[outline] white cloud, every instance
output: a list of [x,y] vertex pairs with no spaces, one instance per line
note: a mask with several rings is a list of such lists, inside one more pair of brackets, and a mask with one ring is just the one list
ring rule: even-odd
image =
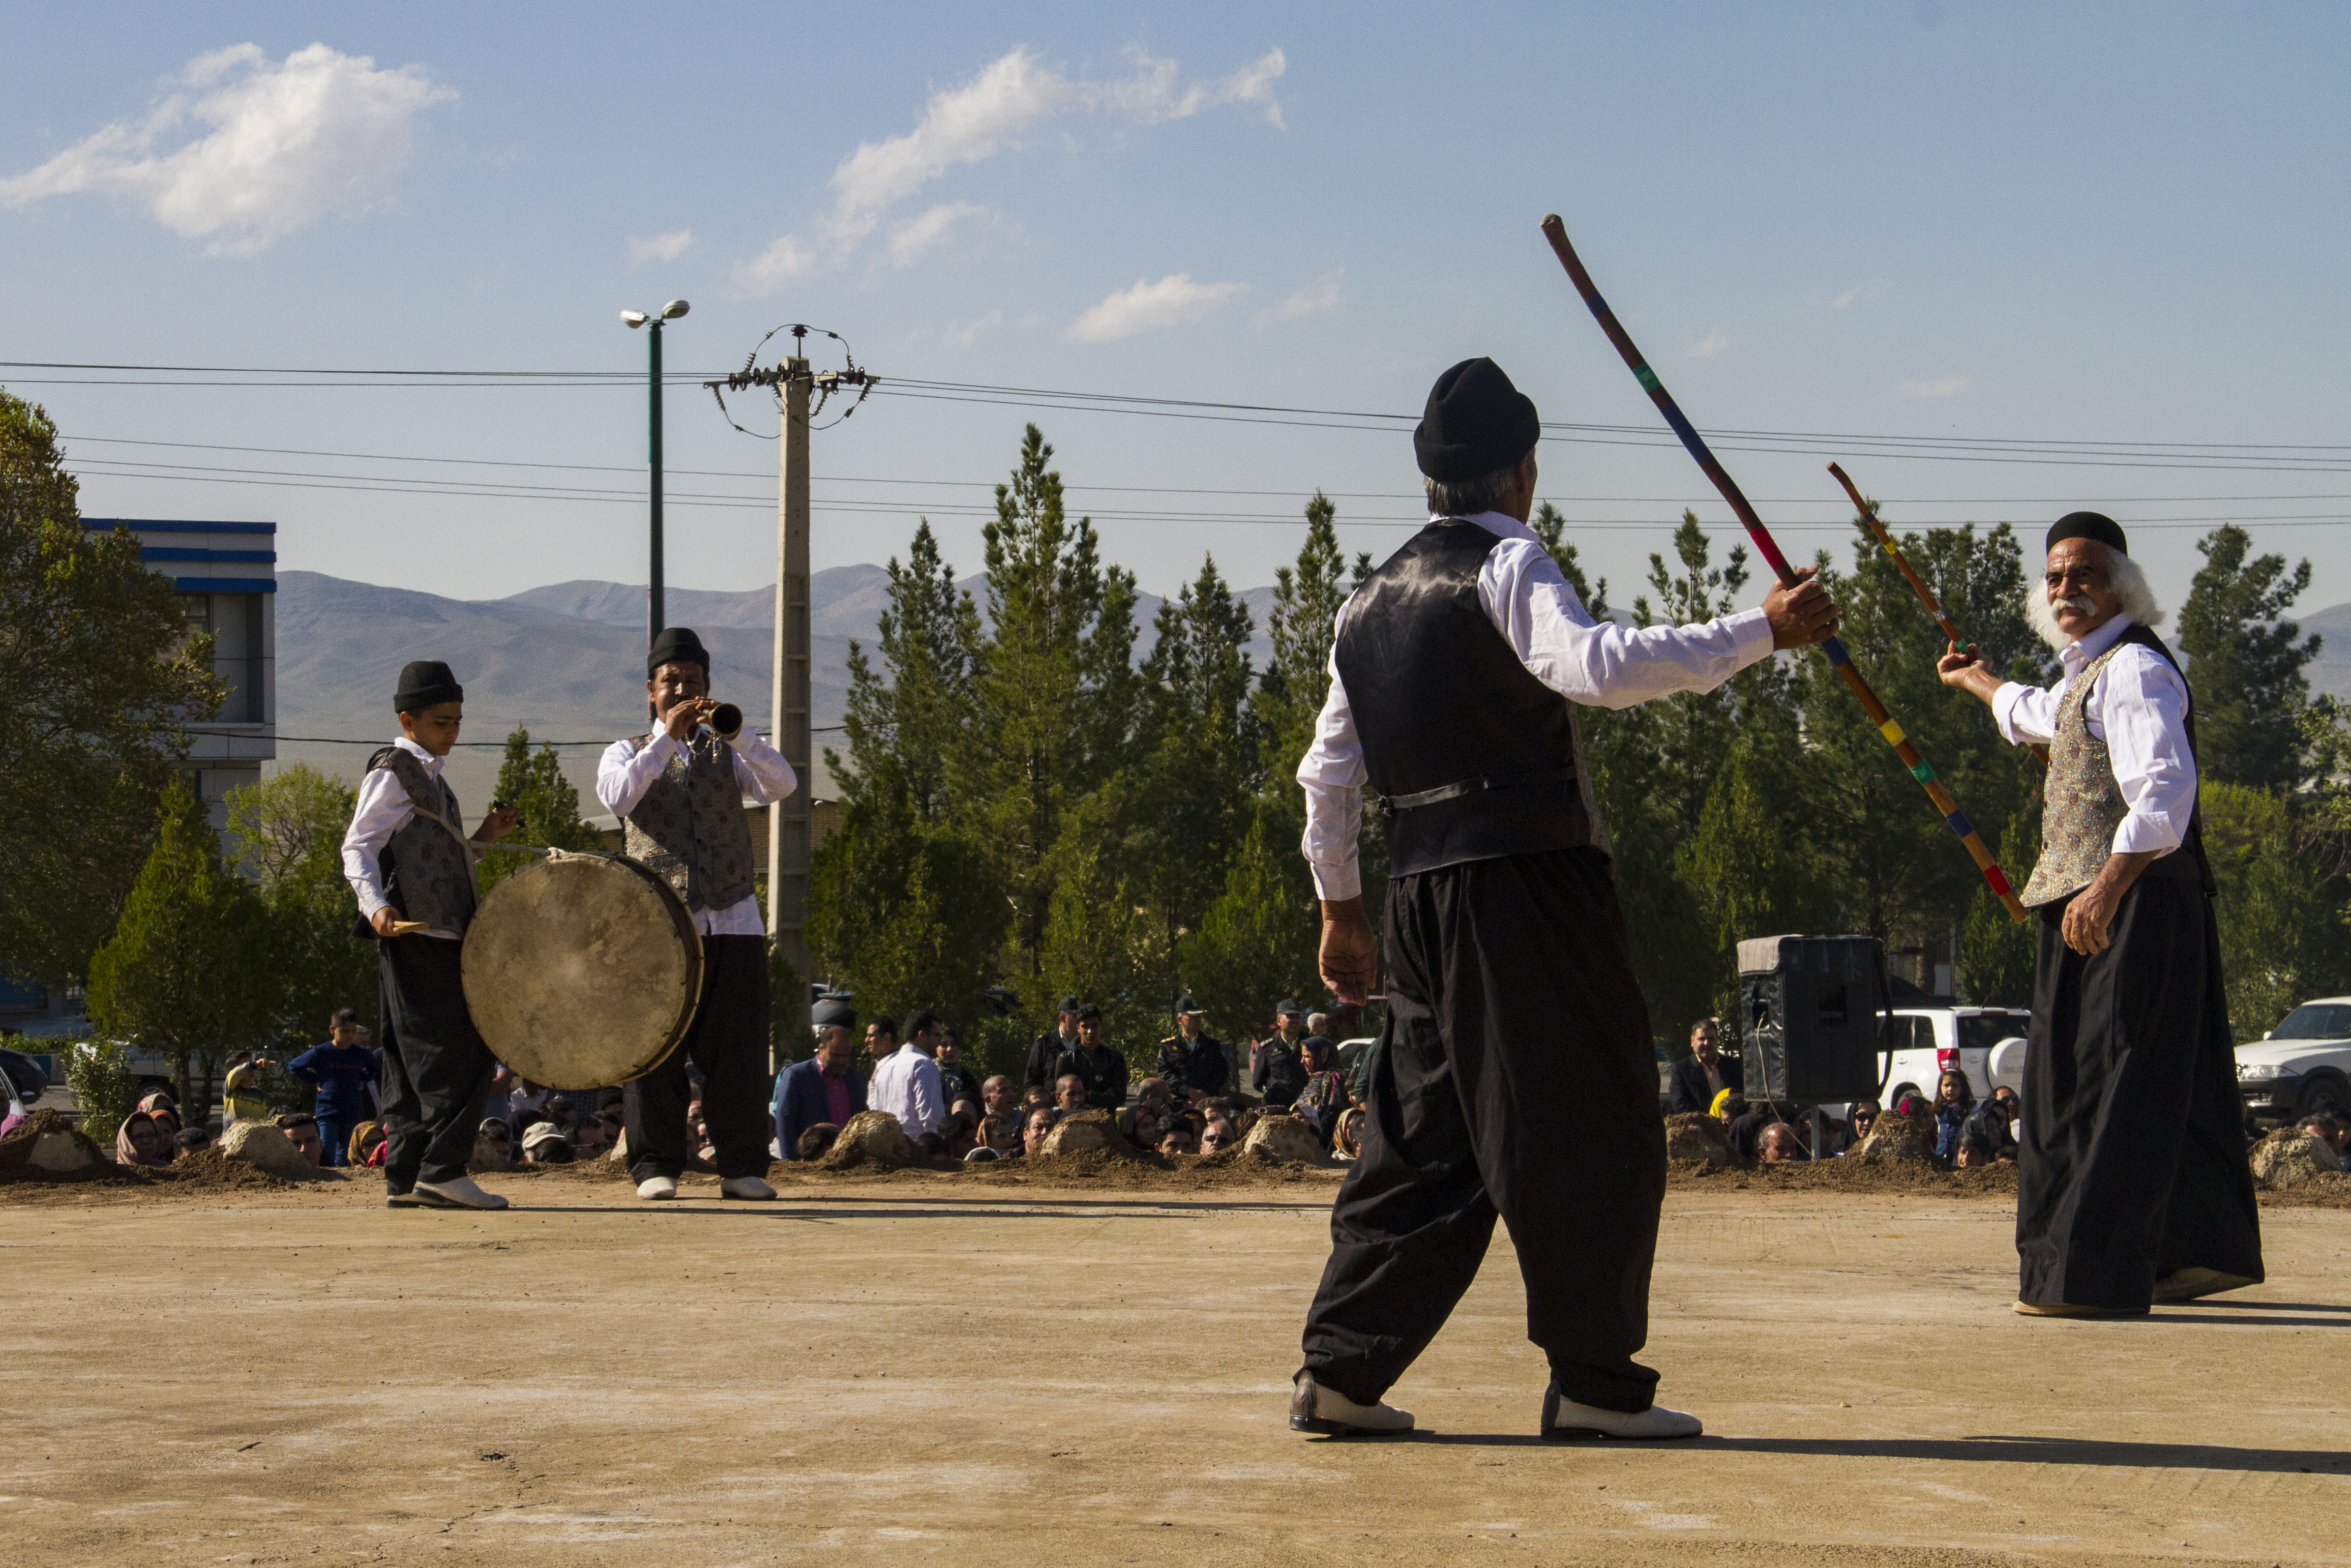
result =
[[1295,292],[1278,304],[1258,313],[1254,319],[1259,327],[1299,319],[1335,308],[1341,302],[1344,274],[1343,269],[1322,275],[1309,287]]
[[[416,120],[424,110],[458,95],[430,81],[418,66],[378,71],[372,59],[313,44],[273,66],[260,47],[248,43],[200,55],[184,67],[177,81],[205,95],[173,94],[158,102],[142,121],[111,123],[27,173],[0,182],[0,206],[23,206],[52,195],[99,190],[137,201],[159,222],[182,235],[210,238],[210,254],[251,255],[332,212],[363,213],[390,200],[394,175],[409,162]],[[175,136],[191,120],[212,129],[190,141]]]
[[1703,340],[1687,345],[1685,350],[1686,357],[1696,359],[1712,358],[1729,345],[1730,340],[1719,328],[1714,328]]
[[912,264],[926,254],[941,246],[959,225],[989,215],[987,208],[969,203],[944,203],[933,206],[895,231],[888,241],[887,251],[890,262],[902,267]]
[[982,332],[1001,325],[1004,318],[1001,309],[995,309],[968,323],[951,323],[942,334],[945,340],[952,345],[963,348],[969,348]]
[[760,295],[813,270],[817,264],[815,256],[792,235],[778,237],[752,262],[736,267],[734,277],[738,291]]
[[[1016,47],[989,64],[968,83],[933,93],[913,131],[859,146],[838,164],[831,177],[833,208],[816,225],[826,252],[838,260],[874,233],[885,211],[958,167],[1019,147],[1046,122],[1062,115],[1107,113],[1141,125],[1186,118],[1217,106],[1259,104],[1277,128],[1284,123],[1273,87],[1287,67],[1279,47],[1213,83],[1187,81],[1176,62],[1137,55],[1138,74],[1118,81],[1089,81],[1067,77],[1025,47]],[[758,261],[737,270],[738,282],[757,292],[798,273],[778,273],[768,259],[781,254],[816,259],[817,251],[808,241],[788,235]],[[935,207],[899,231],[899,239],[914,233],[953,203]],[[954,220],[942,218],[940,233]]]
[[1848,289],[1828,301],[1832,309],[1842,309],[1847,307],[1861,296],[1862,289],[1859,286]]
[[1971,389],[1971,376],[1959,375],[1936,380],[1910,379],[1903,382],[1898,390],[1901,396],[1907,399],[1935,399],[1964,394]]
[[632,237],[626,242],[625,249],[628,264],[633,268],[653,260],[672,261],[684,253],[692,244],[691,230],[682,230],[657,235],[650,239]]
[[1140,280],[1129,289],[1114,293],[1083,313],[1067,331],[1066,337],[1077,341],[1105,341],[1207,319],[1227,301],[1248,290],[1245,283],[1195,284],[1186,274],[1176,274],[1154,282]]

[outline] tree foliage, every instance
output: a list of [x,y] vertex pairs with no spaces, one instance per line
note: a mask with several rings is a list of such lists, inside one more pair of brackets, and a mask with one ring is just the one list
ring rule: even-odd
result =
[[320,1039],[333,1013],[343,1007],[354,1008],[373,1029],[381,1022],[377,945],[356,934],[357,904],[341,867],[340,844],[356,806],[356,789],[298,762],[260,783],[230,792],[227,835],[236,863],[256,884],[264,914],[270,957],[272,1037],[287,1048]]
[[[542,745],[536,754],[531,752],[528,729],[517,727],[507,738],[494,798],[517,808],[523,821],[504,841],[574,851],[594,850],[601,843],[599,833],[580,817],[578,789],[567,778],[552,744]],[[482,857],[478,872],[484,893],[536,857],[514,852],[494,852]]]
[[0,707],[0,972],[62,986],[80,977],[115,923],[152,839],[159,800],[188,752],[185,723],[212,717],[226,693],[213,674],[210,634],[189,636],[183,603],[170,580],[141,565],[139,540],[123,528],[93,535],[80,523],[75,479],[65,469],[54,426],[43,410],[0,391],[0,687],[9,694]]
[[2198,543],[2206,563],[2196,573],[2178,622],[2179,651],[2187,655],[2195,702],[2200,770],[2207,779],[2271,789],[2293,789],[2307,778],[2302,719],[2310,699],[2304,669],[2320,649],[2317,634],[2297,641],[2299,627],[2283,617],[2311,581],[2312,567],[2306,559],[2289,570],[2282,555],[2252,556],[2251,535],[2235,525],[2222,525]]

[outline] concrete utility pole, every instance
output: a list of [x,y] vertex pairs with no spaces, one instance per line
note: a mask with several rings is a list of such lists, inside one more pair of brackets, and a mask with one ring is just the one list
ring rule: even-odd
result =
[[810,535],[809,417],[812,379],[808,360],[792,356],[783,366],[774,645],[771,670],[772,743],[799,776],[799,789],[768,810],[767,924],[780,954],[805,984],[783,1003],[789,1015],[774,1019],[776,1038],[800,1042],[808,1038],[810,958],[805,935],[810,865],[810,806],[814,781],[810,724]]

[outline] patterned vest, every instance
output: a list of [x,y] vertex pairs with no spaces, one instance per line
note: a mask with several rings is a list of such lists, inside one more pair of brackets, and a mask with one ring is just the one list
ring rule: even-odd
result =
[[[2129,811],[2115,775],[2107,745],[2089,732],[2085,709],[2097,677],[2126,644],[2146,646],[2177,667],[2161,638],[2144,627],[2134,626],[2074,676],[2060,704],[2044,790],[2043,847],[2020,900],[2032,908],[2058,902],[2089,884],[2113,852],[2113,839]],[[2153,861],[2141,873],[2141,880],[2200,878],[2209,892],[2211,884],[2200,840],[2200,810],[2193,810],[2179,850]],[[2186,732],[2191,761],[2195,751],[2191,693]]]
[[664,879],[691,909],[716,913],[741,902],[755,892],[753,852],[730,747],[710,729],[697,729],[684,756],[674,756],[626,819],[625,853]]
[[[379,862],[384,873],[388,901],[406,919],[423,922],[429,927],[464,936],[475,913],[479,896],[472,855],[458,842],[462,819],[457,800],[445,780],[434,778],[413,754],[399,747],[387,747],[371,755],[369,768],[388,768],[405,792],[415,811],[391,835]],[[437,812],[447,828],[431,819]]]

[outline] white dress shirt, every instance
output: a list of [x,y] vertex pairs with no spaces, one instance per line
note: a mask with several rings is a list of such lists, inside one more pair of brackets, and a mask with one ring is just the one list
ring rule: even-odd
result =
[[[2173,666],[2152,650],[2135,643],[2122,648],[2101,672],[2083,707],[2085,725],[2093,737],[2105,743],[2127,812],[2114,836],[2111,852],[2169,853],[2180,847],[2198,797],[2198,771],[2186,737],[2189,688]],[[2005,682],[1991,704],[1999,731],[2012,743],[2048,742],[2054,737],[2058,711],[2077,673],[2116,643],[2133,623],[2120,614],[2059,653],[2064,677],[2050,690]]]
[[[360,787],[355,811],[342,845],[343,873],[354,891],[361,917],[371,922],[376,911],[389,904],[380,864],[381,852],[393,832],[417,813],[408,794],[389,767],[370,769]],[[404,736],[392,743],[421,762],[429,779],[439,780],[444,761]],[[459,941],[456,933],[430,927],[423,935]],[[449,823],[463,837],[465,830],[461,821]]]
[[868,1085],[869,1109],[895,1115],[909,1138],[935,1130],[944,1121],[943,1081],[934,1060],[910,1042],[876,1064]]
[[[645,740],[622,739],[611,746],[601,758],[595,793],[607,810],[623,820],[633,810],[673,758],[685,754],[685,747],[658,725]],[[798,787],[794,768],[765,741],[745,727],[730,740],[736,784],[743,796],[769,806],[789,798]],[[703,936],[765,936],[765,925],[756,894],[716,912],[697,908],[691,911]]]
[[[1500,541],[1486,558],[1478,580],[1481,606],[1528,669],[1546,685],[1575,703],[1616,710],[1674,691],[1706,691],[1771,653],[1773,638],[1768,621],[1760,608],[1691,625],[1634,629],[1593,619],[1528,525],[1497,511],[1467,518],[1498,536]],[[1296,775],[1306,792],[1307,821],[1302,846],[1322,899],[1338,900],[1359,895],[1360,789],[1367,776],[1350,703],[1338,670],[1335,636],[1352,605],[1352,595],[1336,617],[1329,692],[1311,744]],[[1592,778],[1579,755],[1576,760],[1583,802],[1600,842],[1606,841]]]

